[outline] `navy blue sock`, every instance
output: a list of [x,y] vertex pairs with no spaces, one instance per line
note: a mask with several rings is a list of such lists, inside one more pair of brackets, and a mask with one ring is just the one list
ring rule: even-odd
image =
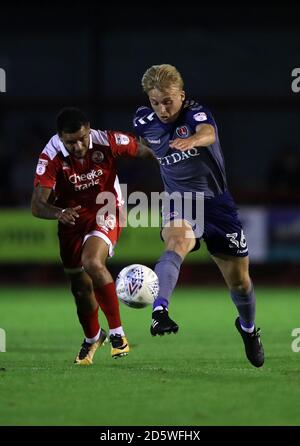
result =
[[240,322],[243,327],[249,329],[254,326],[255,319],[256,301],[253,284],[250,291],[248,294],[238,294],[232,291],[231,292],[231,297],[238,311],[239,315]]
[[176,285],[178,279],[180,268],[182,261],[181,256],[174,251],[165,251],[160,258],[157,263],[155,267],[155,272],[158,276],[160,289],[159,294],[157,298],[153,304],[153,309],[158,306],[168,307],[170,297]]

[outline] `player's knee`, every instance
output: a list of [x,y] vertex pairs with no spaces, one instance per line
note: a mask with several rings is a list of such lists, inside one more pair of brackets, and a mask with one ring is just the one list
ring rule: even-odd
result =
[[102,259],[91,257],[93,258],[88,257],[84,259],[83,260],[83,267],[84,269],[90,277],[97,276],[106,270],[106,266],[105,265],[101,260]]
[[72,293],[76,300],[80,300],[85,299],[91,295],[93,291],[93,289],[91,285],[73,285],[72,283],[71,288]]
[[251,290],[251,281],[248,275],[244,277],[241,277],[234,281],[231,286],[231,291],[239,295],[247,295]]

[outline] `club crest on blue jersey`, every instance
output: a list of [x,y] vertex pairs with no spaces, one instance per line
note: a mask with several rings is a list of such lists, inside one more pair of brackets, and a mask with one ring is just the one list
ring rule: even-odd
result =
[[181,126],[176,128],[176,133],[178,137],[183,138],[187,138],[190,134],[189,130],[187,126]]

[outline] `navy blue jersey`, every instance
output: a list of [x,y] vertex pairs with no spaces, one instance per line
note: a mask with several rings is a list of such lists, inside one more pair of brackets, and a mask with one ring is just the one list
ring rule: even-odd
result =
[[[213,117],[209,110],[196,102],[187,99],[184,104],[180,113],[177,119],[174,123],[166,124],[160,121],[160,120],[150,107],[141,107],[136,111],[134,119],[134,127],[137,134],[145,140],[154,153],[160,164],[160,169],[165,188],[168,193],[176,192],[204,192],[205,198],[212,198],[226,191],[227,190],[224,160],[219,141],[217,127]],[[207,147],[196,147],[183,152],[177,149],[173,149],[169,147],[169,141],[178,138],[186,138],[194,134],[197,126],[202,123],[210,124],[215,128],[216,136],[216,140],[214,144]]]

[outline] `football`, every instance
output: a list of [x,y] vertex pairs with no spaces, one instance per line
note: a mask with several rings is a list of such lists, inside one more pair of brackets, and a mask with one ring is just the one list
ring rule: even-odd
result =
[[143,308],[150,304],[152,304],[157,297],[158,296],[159,288],[158,278],[155,272],[147,266],[139,264],[132,264],[121,270],[116,280],[116,289],[119,300],[125,304],[133,308]]

